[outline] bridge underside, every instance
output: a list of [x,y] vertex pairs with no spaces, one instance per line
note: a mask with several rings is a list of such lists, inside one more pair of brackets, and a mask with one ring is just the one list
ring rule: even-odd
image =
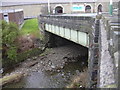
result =
[[67,39],[81,45],[88,48],[89,46],[89,35],[88,34],[84,32],[80,32],[79,30],[75,30],[71,29],[58,26],[57,26],[50,24],[45,24],[45,30],[49,32],[59,36],[63,38]]

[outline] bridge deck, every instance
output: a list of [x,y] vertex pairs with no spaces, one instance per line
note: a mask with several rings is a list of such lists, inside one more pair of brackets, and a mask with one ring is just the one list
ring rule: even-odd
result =
[[50,16],[68,16],[81,17],[96,17],[97,13],[79,13],[75,14],[64,14],[52,15]]
[[96,14],[94,13],[95,14],[91,14],[87,13],[89,14],[67,14],[51,15],[40,15],[39,19],[39,23],[41,30],[50,32],[56,35],[60,36],[76,43],[77,43],[86,47],[89,47],[89,36],[92,32],[94,28],[92,27],[94,27],[94,23]]

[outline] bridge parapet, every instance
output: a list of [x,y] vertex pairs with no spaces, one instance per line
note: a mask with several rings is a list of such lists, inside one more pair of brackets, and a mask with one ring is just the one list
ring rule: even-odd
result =
[[85,17],[87,16],[66,16],[52,15],[41,15],[37,18],[39,18],[39,25],[42,26],[40,25],[44,23],[51,24],[56,26],[60,26],[66,28],[64,27],[71,29],[78,30],[82,32],[90,33],[93,25],[94,25],[95,18],[93,18],[89,16]]

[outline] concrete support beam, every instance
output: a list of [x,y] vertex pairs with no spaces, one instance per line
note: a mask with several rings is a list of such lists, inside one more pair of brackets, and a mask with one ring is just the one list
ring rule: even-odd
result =
[[78,30],[71,29],[62,27],[49,24],[45,24],[46,31],[47,31],[59,36],[69,40],[81,45],[82,45],[88,48],[89,46],[89,37],[87,33],[83,32],[81,32]]

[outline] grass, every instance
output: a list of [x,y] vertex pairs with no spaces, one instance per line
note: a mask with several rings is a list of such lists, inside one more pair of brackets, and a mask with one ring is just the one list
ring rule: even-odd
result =
[[20,31],[21,35],[23,35],[31,34],[37,37],[40,37],[40,32],[38,26],[38,22],[36,18],[34,19],[30,19],[25,21],[25,23],[21,29],[21,33]]

